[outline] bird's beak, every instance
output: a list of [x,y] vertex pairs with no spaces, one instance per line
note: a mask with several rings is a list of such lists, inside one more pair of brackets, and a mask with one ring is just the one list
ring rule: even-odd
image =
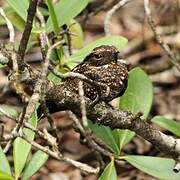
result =
[[117,59],[122,59],[123,58],[121,53],[119,51],[117,54]]

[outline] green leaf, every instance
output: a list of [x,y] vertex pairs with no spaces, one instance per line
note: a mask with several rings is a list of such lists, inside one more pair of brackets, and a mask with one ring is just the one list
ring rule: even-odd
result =
[[118,146],[120,151],[122,150],[123,146],[130,142],[134,136],[135,134],[135,133],[129,130],[126,130],[116,129],[114,130],[113,131],[113,136]]
[[[130,71],[128,81],[128,86],[123,96],[121,98],[120,96],[119,108],[122,110],[129,111],[133,113],[143,112],[143,118],[147,118],[148,115],[150,111],[152,105],[153,95],[153,88],[152,83],[149,78],[147,74],[142,70],[139,68],[135,68]],[[134,137],[135,133],[130,131],[122,130],[119,138],[120,149],[121,148]]]
[[146,173],[159,179],[170,180],[179,180],[180,178],[180,173],[174,173],[173,169],[175,164],[175,161],[172,159],[156,157],[132,155],[128,155],[128,156],[121,157],[130,163],[130,164],[142,171]]
[[[65,0],[61,0],[53,6],[56,6],[54,7],[57,18],[57,19],[59,26],[59,27],[69,22],[70,22],[70,20],[77,16],[87,5],[89,1],[87,0],[73,0],[69,1]],[[52,31],[53,29],[53,24],[51,18],[49,18],[46,25],[47,31],[48,32]]]
[[[19,177],[24,167],[28,157],[29,153],[31,149],[31,145],[24,140],[20,138],[16,138],[13,145],[13,154],[14,162],[15,176],[17,180]],[[29,140],[33,140],[35,135],[35,133],[29,129],[25,128],[24,127],[23,131],[25,135],[26,135]],[[34,127],[38,126],[37,125],[37,123],[38,117],[37,119],[37,114],[38,113],[34,112],[28,122]]]
[[103,172],[101,176],[100,176],[98,180],[117,180],[117,175],[116,170],[114,164],[114,160],[112,160],[106,167]]
[[17,29],[18,31],[22,32],[24,28],[25,24],[25,21],[14,11],[10,11],[6,14],[9,19],[12,23]]
[[0,171],[0,180],[13,180],[14,178],[5,173]]
[[11,175],[11,171],[10,166],[5,154],[4,153],[0,145],[0,171],[5,173],[9,175]]
[[84,42],[84,38],[83,31],[81,26],[77,21],[73,20],[71,20],[69,24],[69,29],[70,33],[74,34],[75,35],[71,35],[71,40],[72,46],[73,48],[78,49],[82,47]]
[[56,13],[55,12],[54,6],[53,5],[52,0],[47,0],[47,3],[50,17],[53,27],[53,29],[56,35],[57,36],[59,32],[60,31],[58,22]]
[[19,114],[17,111],[14,106],[4,105],[0,105],[0,116],[4,116],[2,115],[6,114],[11,117],[13,118],[17,118]]
[[0,64],[0,69],[5,67],[7,65],[4,65]]
[[55,85],[59,85],[61,83],[61,79],[55,75],[51,72],[48,74],[48,80],[52,81]]
[[27,10],[29,5],[29,1],[27,0],[6,0],[8,3],[20,17],[25,21],[26,21],[27,14]]
[[[18,30],[22,32],[24,28],[25,23],[27,18],[27,12],[29,5],[29,1],[27,0],[6,0],[10,6],[13,10],[13,11],[8,9],[7,16],[10,19],[12,23]],[[35,27],[35,23],[33,23],[33,26],[32,33],[38,33],[42,32],[42,29],[40,28]]]
[[102,45],[113,45],[119,49],[121,49],[126,45],[127,41],[127,39],[123,37],[119,36],[106,36],[108,37],[104,37],[97,40],[91,43],[90,43],[86,46],[75,53],[66,60],[66,64],[71,68],[72,68],[82,61],[94,48],[99,46]]
[[[53,30],[57,38],[57,40],[59,40],[60,42],[61,38],[61,37],[58,36],[60,31],[57,14],[55,11],[55,9],[53,5],[52,0],[47,0],[48,8],[51,21],[53,26]],[[62,59],[64,56],[64,52],[62,47],[58,48],[55,49],[57,50],[55,50],[57,54],[58,58],[57,56],[57,60],[59,61],[59,64],[61,64]]]
[[122,97],[120,97],[119,108],[122,110],[131,111],[129,112],[135,113],[142,112],[143,114],[143,118],[147,118],[150,111],[152,105],[153,95],[153,88],[152,83],[149,78],[148,76],[142,69],[138,68],[135,68],[130,71],[128,81],[128,85],[127,89]]
[[49,156],[45,153],[39,150],[39,151],[36,152],[31,159],[26,167],[24,171],[24,173],[22,177],[22,180],[26,180],[28,179],[38,171],[47,160]]
[[180,137],[180,123],[170,119],[164,118],[166,117],[159,116],[155,116],[151,121],[154,123],[158,124],[159,126],[164,128],[168,130],[176,135]]
[[93,132],[96,136],[97,137],[101,139],[106,145],[108,145],[111,150],[115,153],[119,155],[120,151],[119,152],[119,147],[117,145],[112,133],[112,130],[108,127],[106,127],[101,125],[93,124],[90,120],[88,123],[89,127]]

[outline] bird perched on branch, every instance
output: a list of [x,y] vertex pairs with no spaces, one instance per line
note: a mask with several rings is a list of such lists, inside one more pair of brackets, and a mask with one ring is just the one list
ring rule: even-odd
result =
[[[102,101],[109,102],[115,98],[116,98],[122,95],[125,91],[127,86],[128,74],[128,65],[125,60],[123,60],[120,56],[120,52],[113,46],[106,45],[102,45],[93,49],[91,53],[78,65],[74,68],[73,67],[72,72],[74,72],[82,74],[88,78],[94,81],[101,83],[103,85],[98,88],[86,82],[83,83],[84,95],[93,101],[98,98],[98,99]],[[64,84],[68,90],[78,93],[78,83],[80,80],[76,78],[68,78],[64,80]]]

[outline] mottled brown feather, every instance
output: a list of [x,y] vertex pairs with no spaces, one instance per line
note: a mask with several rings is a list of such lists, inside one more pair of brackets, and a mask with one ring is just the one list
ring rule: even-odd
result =
[[[96,48],[87,56],[83,62],[78,65],[73,69],[72,68],[72,72],[76,72],[84,75],[90,79],[100,82],[109,87],[109,91],[107,94],[107,88],[103,87],[101,88],[99,96],[100,96],[100,100],[107,102],[108,102],[119,96],[123,95],[124,91],[126,90],[128,77],[128,70],[127,65],[126,63],[118,62],[118,58],[117,54],[119,53],[117,49],[113,46],[101,46]],[[85,96],[94,101],[97,96],[97,92],[96,88],[93,87],[87,83],[84,82],[83,85]],[[78,93],[78,85],[79,79],[71,78],[69,78],[64,81],[64,85],[68,88],[68,90]]]

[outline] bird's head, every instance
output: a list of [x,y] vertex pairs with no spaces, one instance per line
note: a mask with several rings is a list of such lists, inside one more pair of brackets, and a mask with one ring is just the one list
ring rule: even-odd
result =
[[92,52],[85,58],[84,63],[87,63],[94,66],[100,66],[108,64],[114,62],[116,63],[120,57],[120,53],[117,49],[116,47],[107,45],[104,45],[94,48]]

